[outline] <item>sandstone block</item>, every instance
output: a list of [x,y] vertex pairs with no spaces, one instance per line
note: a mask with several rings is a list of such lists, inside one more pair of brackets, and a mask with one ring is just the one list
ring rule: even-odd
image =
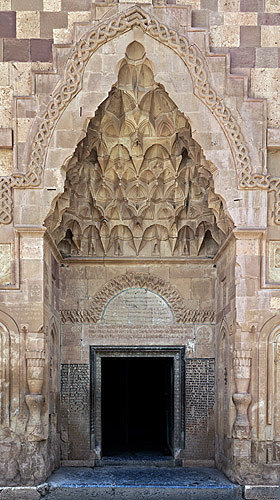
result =
[[11,0],[0,0],[0,11],[2,11],[7,10],[7,11],[11,10]]
[[219,11],[228,12],[238,12],[240,9],[240,0],[219,0],[218,3]]
[[241,48],[242,47],[238,48],[230,49],[230,59],[231,67],[232,69],[237,68],[253,68],[255,65],[255,48],[251,47]]
[[12,10],[19,11],[33,11],[31,10],[37,11],[42,10],[43,6],[43,0],[12,0],[11,6]]
[[72,29],[74,25],[74,23],[85,22],[90,21],[91,17],[91,12],[84,11],[78,12],[79,11],[75,11],[73,12],[69,12],[68,15],[68,29]]
[[261,26],[261,46],[264,47],[280,47],[280,26]]
[[47,62],[52,61],[52,40],[50,39],[32,39],[30,42],[30,51],[31,61],[38,61]]
[[10,128],[0,128],[0,148],[12,148],[13,144],[12,135],[12,129]]
[[240,29],[240,46],[245,47],[260,47],[261,45],[261,28],[257,26],[241,26]]
[[17,61],[26,62],[30,60],[30,40],[24,39],[19,40],[17,39],[12,39],[6,38],[8,39],[4,39],[3,52],[3,59],[5,62],[10,61]]
[[4,38],[12,38],[16,36],[16,12],[0,12],[0,29],[1,37]]
[[52,39],[53,37],[53,29],[60,28],[66,28],[68,25],[68,16],[66,12],[40,12],[40,34],[41,38]]
[[239,13],[228,12],[224,13],[224,24],[227,25],[252,26],[257,25],[257,13],[251,12],[243,12]]
[[279,1],[277,0],[265,0],[265,11],[268,12],[279,12]]
[[92,4],[91,0],[61,0],[61,7],[62,11],[84,11],[91,10],[91,4]]
[[36,38],[40,38],[40,13],[37,11],[18,11],[17,14],[16,22],[17,38],[23,39]]
[[279,149],[280,147],[280,130],[278,129],[268,129],[267,142],[267,146],[272,148],[276,148]]
[[243,12],[263,12],[264,8],[264,0],[240,0],[240,11]]
[[278,13],[267,13],[259,14],[258,17],[258,24],[261,25],[280,25],[280,12]]
[[217,11],[218,9],[218,0],[201,0],[200,4],[200,8],[202,9],[206,9],[214,11]]
[[256,67],[261,68],[266,68],[270,67],[273,68],[277,68],[279,64],[279,48],[277,47],[264,47],[260,48],[256,48]]
[[0,149],[0,175],[7,176],[12,174],[13,170],[13,151],[10,149]]
[[59,12],[61,9],[61,0],[43,0],[43,10],[46,11],[55,12]]
[[240,40],[239,33],[240,29],[239,26],[226,26],[221,26],[210,27],[210,39],[211,45],[218,47],[239,47],[239,38]]

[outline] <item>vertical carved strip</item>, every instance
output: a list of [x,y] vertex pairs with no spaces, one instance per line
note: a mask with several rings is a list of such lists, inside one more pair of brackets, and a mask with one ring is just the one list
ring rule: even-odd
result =
[[44,401],[44,397],[41,393],[44,379],[45,353],[45,340],[43,332],[35,333],[25,332],[27,333],[26,342],[26,357],[27,377],[27,381],[29,393],[24,397],[29,410],[29,418],[27,426],[28,437],[29,441],[39,441],[43,439],[43,435],[41,417],[41,412]]
[[251,394],[248,392],[251,378],[251,350],[236,350],[234,354],[233,365],[236,388],[236,393],[234,393],[232,397],[236,408],[236,417],[233,426],[233,437],[237,439],[250,439],[251,435],[250,428],[250,423],[248,417],[248,410],[251,400]]

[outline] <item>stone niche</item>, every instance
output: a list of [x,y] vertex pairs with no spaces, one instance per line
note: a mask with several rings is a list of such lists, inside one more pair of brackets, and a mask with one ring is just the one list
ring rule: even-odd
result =
[[[215,335],[215,285],[216,273],[212,260],[233,228],[233,224],[226,212],[221,197],[214,192],[213,168],[194,139],[188,120],[171,99],[162,84],[154,80],[153,66],[140,42],[134,41],[127,45],[125,56],[117,65],[117,80],[88,123],[85,134],[67,163],[64,189],[46,220],[45,225],[65,264],[60,269],[60,305],[62,325],[61,349],[62,375],[62,458],[64,464],[92,465],[102,457],[101,422],[95,410],[96,399],[101,390],[101,364],[97,375],[93,354],[99,350],[113,357],[120,347],[123,357],[152,353],[156,364],[157,352],[170,352],[171,358],[178,348],[184,359],[174,376],[180,382],[176,390],[180,397],[180,421],[174,416],[174,429],[181,429],[182,436],[173,449],[173,456],[186,465],[192,460],[205,462],[214,458],[214,435],[215,363],[214,355]],[[97,439],[94,429],[98,426]]]
[[162,85],[154,80],[152,64],[146,56],[144,46],[135,41],[128,45],[124,59],[120,62],[117,81],[88,124],[86,136],[78,145],[72,158],[68,161],[64,191],[58,198],[53,211],[46,221],[46,225],[63,257],[85,256],[90,257],[177,257],[201,256],[213,257],[233,227],[231,220],[225,213],[222,200],[214,191],[214,185],[209,166],[199,145],[193,140],[189,123],[170,98]]

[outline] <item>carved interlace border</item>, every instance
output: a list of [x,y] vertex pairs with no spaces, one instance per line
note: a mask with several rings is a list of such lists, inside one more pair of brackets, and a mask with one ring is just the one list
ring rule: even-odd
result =
[[177,290],[160,278],[146,273],[133,273],[132,272],[117,277],[109,281],[92,299],[93,306],[89,309],[85,310],[61,310],[61,319],[63,323],[96,323],[101,320],[102,314],[105,307],[109,300],[120,291],[134,287],[145,288],[157,293],[165,299],[170,306],[173,312],[176,323],[213,323],[215,319],[215,312],[203,310],[199,311],[188,310],[183,299],[179,294]]
[[244,137],[236,120],[229,109],[211,86],[209,82],[205,62],[200,50],[184,36],[169,28],[152,17],[139,7],[134,7],[118,15],[101,23],[89,31],[76,45],[73,52],[66,65],[64,81],[51,97],[47,108],[33,142],[31,158],[26,174],[15,174],[8,177],[0,177],[0,191],[1,195],[0,216],[0,223],[7,224],[12,221],[12,188],[19,187],[34,187],[40,185],[48,144],[57,121],[66,107],[82,87],[82,79],[85,66],[91,56],[101,45],[136,26],[140,27],[144,32],[173,49],[183,60],[188,68],[193,80],[195,93],[205,104],[220,123],[229,141],[236,164],[241,188],[257,188],[273,190],[276,194],[276,202],[275,221],[280,224],[280,179],[267,176],[262,174],[252,173],[250,160]]

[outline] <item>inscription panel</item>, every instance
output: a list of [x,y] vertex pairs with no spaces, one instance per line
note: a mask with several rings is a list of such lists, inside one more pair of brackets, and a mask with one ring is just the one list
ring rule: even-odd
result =
[[186,453],[188,459],[211,459],[214,454],[214,421],[215,387],[215,360],[212,358],[186,359]]
[[102,318],[102,322],[108,324],[122,325],[137,324],[148,324],[152,325],[163,324],[169,324],[174,322],[174,317],[171,309],[163,298],[157,294],[144,288],[130,288],[130,289],[122,291],[111,299],[105,309]]
[[61,400],[62,422],[62,452],[64,460],[85,460],[89,458],[90,452],[89,420],[90,406],[90,375],[89,364],[79,364],[62,364],[61,369]]

